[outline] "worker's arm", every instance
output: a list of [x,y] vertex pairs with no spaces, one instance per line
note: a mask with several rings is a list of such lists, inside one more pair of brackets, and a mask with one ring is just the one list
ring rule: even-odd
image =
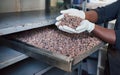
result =
[[[112,4],[108,5],[105,7],[100,8],[93,10],[85,12],[85,19],[89,20],[90,22],[97,23],[102,23],[107,22],[116,18],[117,18],[118,14],[118,11],[120,6],[119,6],[120,4],[120,0],[118,0],[118,1]],[[114,44],[117,42],[115,42],[118,37],[115,36],[117,35],[115,31],[116,30],[110,29],[109,29],[99,26],[101,25],[95,25],[94,30],[91,32],[95,34],[94,35],[106,42],[111,43],[109,44]]]
[[[95,24],[98,20],[98,13],[96,11],[92,10],[93,11],[89,11],[85,12],[85,19],[88,19],[83,21],[82,21],[78,27],[77,26],[76,30],[66,27],[60,26],[59,27],[60,30],[70,33],[79,33],[83,32],[87,30],[89,32],[91,32],[91,30],[93,34],[94,32],[94,35],[106,42],[110,43],[111,44],[115,44],[116,36],[115,35],[115,31],[110,29],[104,28],[98,25],[95,25]],[[73,12],[70,10],[74,10],[75,12],[75,10],[74,9],[71,9],[63,11],[66,13],[67,12],[71,12],[69,13]],[[80,12],[82,15],[81,11],[76,10],[76,14],[73,15],[77,15],[77,13],[77,11],[79,15]],[[61,16],[59,17],[58,18],[58,19],[62,17]]]
[[96,23],[98,19],[98,15],[96,11],[90,10],[92,11],[89,11],[85,12],[85,19],[86,19],[94,23]]
[[106,42],[107,42],[111,44],[115,44],[116,38],[115,31],[112,29],[110,29],[104,28],[98,25],[95,25],[95,27],[93,31],[92,32],[94,35]]
[[104,23],[115,19],[120,15],[118,14],[120,7],[120,0],[117,1],[104,7],[100,7],[96,9],[89,11],[85,12],[85,19],[86,19],[94,23],[100,23],[98,24]]
[[[104,28],[98,25],[95,25],[95,27],[93,31],[92,32],[94,35],[106,42],[110,43],[111,44],[115,44],[116,36],[115,35],[115,31],[112,29],[110,29]],[[98,15],[96,11],[87,11],[89,12],[85,12],[86,17],[84,18],[94,23],[97,22],[98,18]]]
[[[83,20],[80,24],[76,29],[70,29],[72,28],[62,26],[62,27],[58,29],[60,29],[67,32],[67,31],[71,33],[80,33],[86,31],[94,33],[94,35],[95,35],[99,38],[105,41],[106,42],[110,43],[111,44],[116,44],[116,42],[118,39],[119,38],[115,36],[117,36],[115,30],[113,30],[101,27],[101,26],[94,24],[97,23],[104,23],[114,19],[117,18],[118,14],[118,9],[119,11],[120,5],[119,7],[120,0],[118,0],[118,1],[112,4],[105,7],[99,8],[94,10],[88,11],[84,13],[80,10],[80,11],[74,9],[74,10],[69,9],[61,12],[63,14],[67,13],[68,14],[79,17],[83,19],[85,19],[87,20]],[[59,17],[60,20],[62,16],[63,19],[64,16],[63,15]]]

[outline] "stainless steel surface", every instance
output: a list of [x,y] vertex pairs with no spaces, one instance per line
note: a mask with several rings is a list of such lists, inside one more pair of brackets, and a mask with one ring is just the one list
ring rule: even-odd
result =
[[21,42],[9,40],[1,38],[0,37],[0,42],[2,42],[2,45],[5,45],[9,47],[19,51],[29,56],[39,60],[42,61],[43,61],[51,65],[53,65],[60,68],[64,70],[71,71],[72,68],[71,67],[73,58],[70,58],[66,56],[64,56],[60,54],[56,54],[42,49],[38,48],[32,46]]
[[39,10],[41,11],[29,11],[23,12],[5,13],[1,13],[0,16],[0,35],[4,35],[8,34],[22,31],[31,29],[40,27],[50,25],[55,23],[55,19],[59,14],[59,10],[50,10],[50,12],[46,12],[43,10]]
[[103,75],[105,70],[105,65],[107,57],[107,46],[103,47],[105,48],[99,50],[99,55],[97,68],[97,75]]
[[50,66],[46,68],[35,74],[36,75],[41,75],[45,73],[54,67],[52,66]]
[[16,51],[12,49],[5,46],[0,46],[0,69],[4,68],[10,65],[22,60],[28,58],[28,56],[26,56],[26,55]]
[[24,43],[19,41],[8,40],[6,39],[0,38],[0,42],[4,42],[1,44],[3,44],[12,48],[25,54],[38,60],[43,61],[49,64],[57,67],[65,71],[71,72],[74,66],[88,56],[96,51],[105,44],[101,42],[99,45],[97,45],[92,49],[86,52],[85,53],[78,56],[74,58],[75,59],[65,56],[64,56],[60,54],[53,53],[42,49],[38,48],[35,47]]
[[[31,58],[28,58],[26,59],[14,64],[0,70],[0,75],[34,75],[39,72],[49,67],[50,65],[44,63]],[[54,75],[56,75],[55,73]]]

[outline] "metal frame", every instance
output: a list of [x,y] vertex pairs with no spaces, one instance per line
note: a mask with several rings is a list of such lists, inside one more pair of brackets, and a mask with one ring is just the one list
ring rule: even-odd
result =
[[70,72],[71,72],[74,66],[85,58],[90,55],[96,51],[101,47],[104,46],[104,43],[101,42],[100,44],[95,46],[93,49],[89,50],[82,54],[74,58],[72,58],[65,56],[61,54],[52,53],[52,52],[42,49],[38,48],[35,47],[19,41],[4,39],[5,38],[0,38],[0,42],[2,42],[2,44],[14,49],[25,54],[38,60],[43,61],[49,64],[59,68],[65,71]]
[[8,66],[20,61],[25,59],[29,57],[27,56],[26,55],[16,51],[12,49],[5,46],[0,45],[0,69],[2,69]]

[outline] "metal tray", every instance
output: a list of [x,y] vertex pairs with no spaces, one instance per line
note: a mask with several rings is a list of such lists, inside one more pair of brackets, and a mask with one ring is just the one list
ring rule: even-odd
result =
[[[1,43],[2,41],[2,45],[5,45],[10,47],[29,56],[41,61],[43,61],[51,65],[59,68],[65,71],[70,72],[72,71],[74,67],[84,59],[96,51],[101,47],[104,46],[105,43],[101,41],[101,43],[99,43],[99,44],[95,46],[91,49],[85,52],[84,53],[77,56],[73,58],[65,56],[65,55],[54,53],[50,51],[45,50],[42,48],[38,48],[29,44],[27,44],[24,42],[19,41],[17,40],[11,39],[5,37],[1,37],[0,40]],[[8,37],[10,35],[6,36]]]

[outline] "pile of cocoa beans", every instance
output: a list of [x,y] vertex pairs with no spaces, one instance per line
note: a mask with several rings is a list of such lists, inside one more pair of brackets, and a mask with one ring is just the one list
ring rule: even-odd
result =
[[100,42],[102,41],[97,38],[86,32],[85,32],[78,34],[71,34],[63,32],[58,29],[54,26],[47,26],[49,27],[44,27],[31,30],[23,32],[16,34],[10,35],[10,37],[21,41],[34,46],[40,48],[42,48],[49,51],[56,53],[62,54],[69,57],[73,57],[74,59],[74,57],[84,53],[85,52],[92,49],[94,47],[100,43],[102,43]]
[[63,16],[65,17],[60,20],[61,21],[59,25],[63,26],[64,25],[70,27],[74,29],[80,25],[80,22],[83,20],[79,17],[73,16],[66,14]]

